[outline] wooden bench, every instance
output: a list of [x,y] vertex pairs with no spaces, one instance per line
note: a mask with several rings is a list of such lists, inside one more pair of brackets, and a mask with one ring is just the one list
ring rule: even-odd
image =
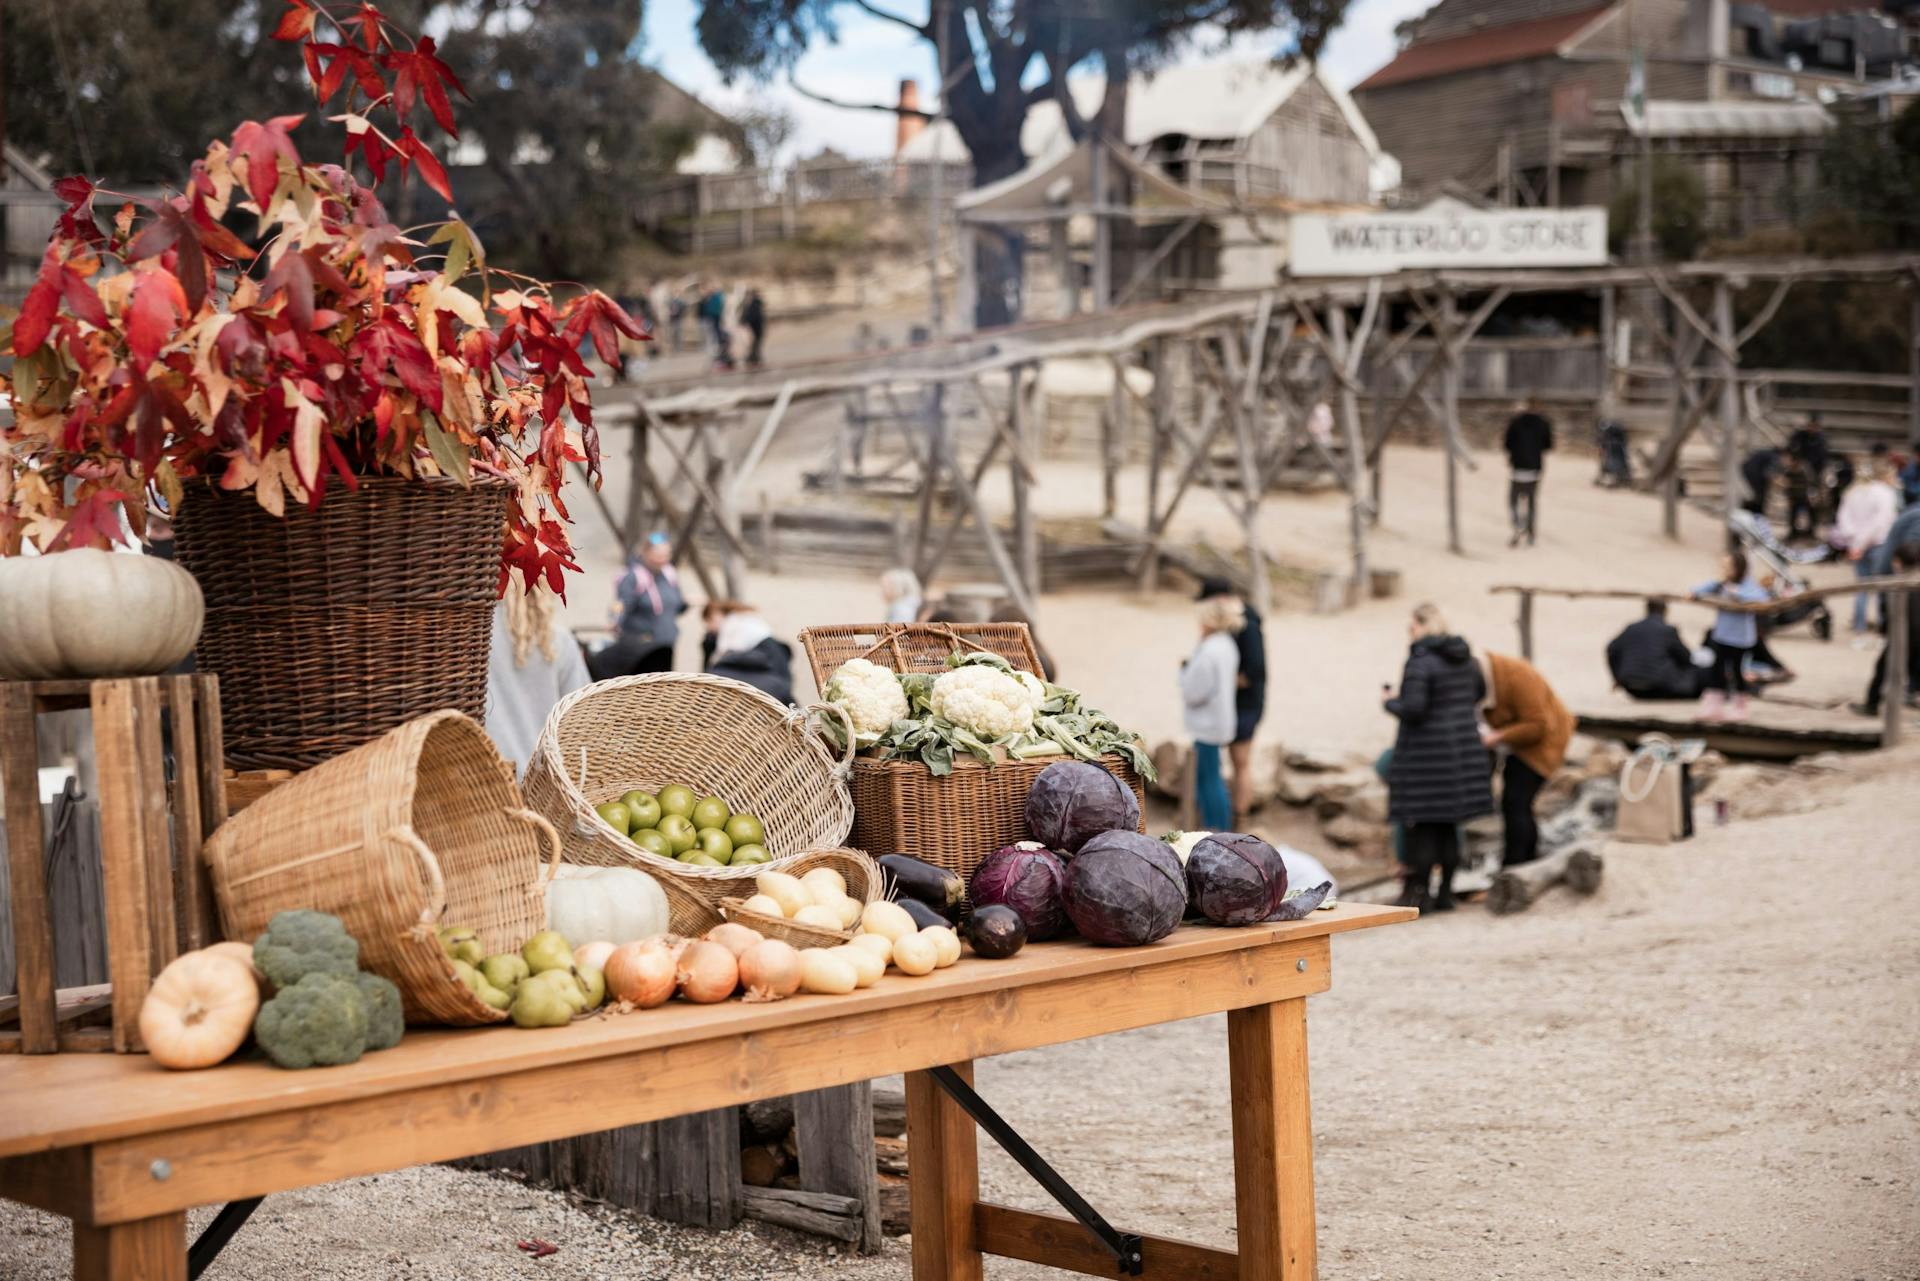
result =
[[[849,996],[701,1007],[682,1004],[580,1021],[563,1029],[424,1030],[351,1066],[293,1072],[250,1060],[200,1072],[168,1073],[143,1056],[14,1056],[0,1063],[0,1195],[72,1218],[76,1281],[184,1281],[188,1274],[185,1211],[338,1180],[903,1072],[907,1073],[913,1263],[915,1281],[978,1281],[986,1253],[1094,1274],[1311,1281],[1316,1254],[1305,998],[1330,987],[1330,934],[1411,920],[1410,909],[1344,905],[1297,922],[1229,930],[1190,926],[1148,949],[1104,949],[1073,941],[1031,946],[1005,962],[973,958],[923,979],[894,975]],[[1125,1238],[1140,1256],[1132,1268],[1073,1219],[980,1203],[975,1124],[961,1104],[974,1059],[1219,1012],[1227,1012],[1239,1253],[1153,1237]]]

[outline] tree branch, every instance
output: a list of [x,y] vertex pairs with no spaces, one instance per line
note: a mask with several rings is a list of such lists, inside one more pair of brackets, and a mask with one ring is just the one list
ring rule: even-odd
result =
[[864,0],[850,0],[854,6],[876,18],[894,23],[914,32],[928,39],[932,38],[931,20],[928,24],[918,24],[903,16],[882,9]]
[[935,120],[935,115],[921,109],[906,107],[895,104],[852,102],[834,98],[805,88],[790,74],[788,82],[791,89],[802,97],[827,105],[844,109],[877,111],[901,117],[915,118],[925,121]]

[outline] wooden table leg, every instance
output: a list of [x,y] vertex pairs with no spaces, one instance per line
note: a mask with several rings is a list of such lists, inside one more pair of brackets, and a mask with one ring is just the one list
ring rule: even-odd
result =
[[1228,1024],[1240,1281],[1314,1281],[1317,1255],[1306,1031],[1306,997],[1229,1011]]
[[187,1281],[186,1216],[182,1211],[104,1227],[74,1225],[74,1281]]
[[[912,1275],[915,1281],[981,1281],[984,1272],[974,1233],[974,1208],[979,1193],[977,1135],[974,1123],[940,1088],[928,1072],[906,1073]],[[955,1063],[951,1069],[970,1084],[973,1078],[971,1063]]]

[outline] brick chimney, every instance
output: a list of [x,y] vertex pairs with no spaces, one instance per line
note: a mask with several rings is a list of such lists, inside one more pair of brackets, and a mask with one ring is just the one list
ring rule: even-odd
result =
[[902,112],[896,116],[896,133],[895,158],[899,158],[911,140],[924,129],[926,122],[922,117],[905,113],[919,110],[919,102],[917,81],[913,79],[902,79],[899,85],[898,106]]

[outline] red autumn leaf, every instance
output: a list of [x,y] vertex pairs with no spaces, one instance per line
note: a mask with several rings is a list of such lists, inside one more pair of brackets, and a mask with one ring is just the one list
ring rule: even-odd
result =
[[358,489],[358,481],[347,459],[333,435],[327,434],[322,436],[322,444],[330,462],[350,492]]
[[95,187],[91,180],[82,175],[74,175],[56,180],[52,185],[53,193],[72,205],[83,204],[91,200]]
[[397,49],[381,58],[382,64],[394,73],[393,98],[395,111],[403,121],[410,115],[417,95],[424,98],[436,123],[448,134],[457,137],[458,133],[446,90],[449,86],[469,100],[470,96],[447,65],[436,56],[434,39],[423,35],[411,51]]
[[161,349],[188,313],[187,301],[180,283],[172,274],[162,269],[154,268],[139,273],[127,311],[126,341],[142,370],[158,357]]
[[356,46],[327,42],[311,42],[303,46],[302,52],[310,78],[314,84],[317,101],[323,105],[337,93],[351,71],[359,89],[371,102],[387,95],[387,87],[374,59],[365,51]]
[[77,317],[96,328],[104,330],[111,326],[104,306],[88,278],[67,265],[62,270],[62,292],[69,308]]
[[90,179],[75,174],[55,181],[52,188],[55,194],[68,203],[58,220],[59,235],[93,244],[105,238],[92,215],[91,208],[97,189]]
[[75,547],[106,548],[123,540],[125,533],[118,508],[131,500],[131,495],[121,491],[102,488],[93,491],[72,508],[67,522],[49,545],[48,551],[55,552]]
[[373,180],[376,184],[384,181],[388,163],[400,155],[379,131],[370,126],[359,132],[349,132],[343,154],[350,160],[357,150],[364,156]]
[[357,31],[368,52],[377,52],[382,44],[391,44],[383,29],[386,18],[376,6],[363,0],[356,10],[344,17],[337,19],[337,24],[345,31]]
[[279,164],[282,160],[297,171],[301,161],[288,132],[304,119],[304,114],[271,117],[267,122],[245,121],[234,131],[231,150],[248,161],[247,188],[250,196],[264,211],[279,181]]
[[412,159],[417,164],[422,179],[445,200],[452,202],[451,186],[444,168],[428,147],[407,127],[403,127],[395,145],[398,151]]
[[369,384],[382,385],[387,368],[391,367],[402,385],[428,407],[438,413],[443,405],[442,383],[431,357],[416,335],[389,313],[359,332],[348,345],[349,353],[359,361],[361,376]]
[[575,302],[565,330],[568,341],[576,345],[583,336],[590,335],[597,354],[605,364],[617,367],[620,361],[618,342],[619,333],[638,340],[651,338],[644,329],[612,299],[599,290],[594,290]]
[[31,355],[43,345],[57,315],[65,267],[57,255],[57,242],[49,242],[36,282],[24,300],[13,328],[12,351],[17,356]]
[[289,8],[281,17],[272,35],[274,40],[289,41],[305,40],[311,37],[318,13],[309,0],[287,0]]
[[270,303],[276,294],[284,293],[285,305],[282,313],[302,332],[312,329],[314,314],[314,284],[310,261],[303,252],[288,251],[275,263],[262,284],[260,304]]

